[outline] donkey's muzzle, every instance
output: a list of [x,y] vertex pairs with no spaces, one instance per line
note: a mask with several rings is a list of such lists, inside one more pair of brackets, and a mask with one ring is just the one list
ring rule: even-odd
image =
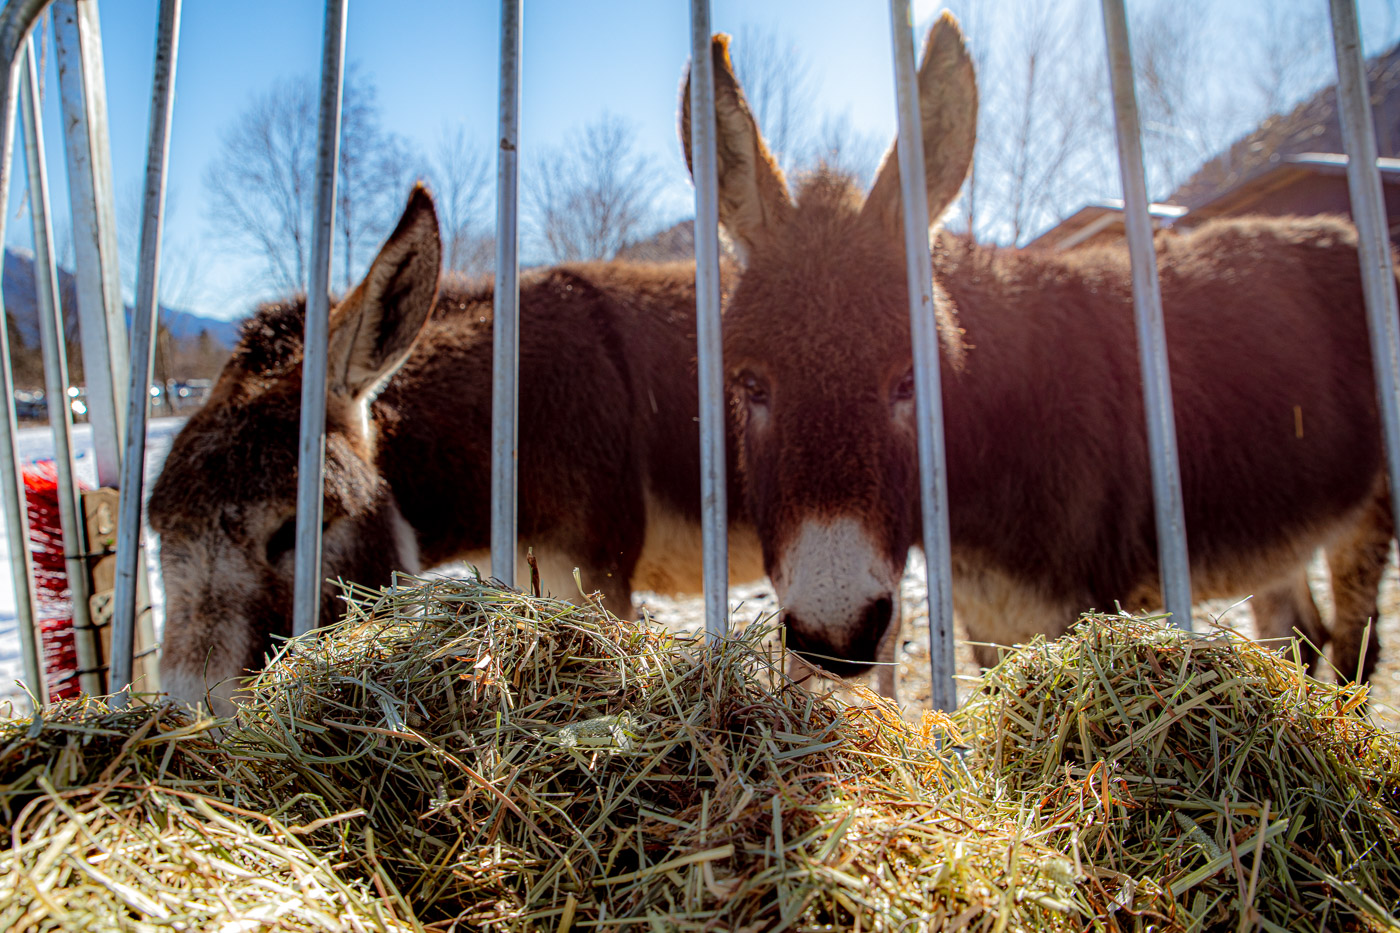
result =
[[870,602],[861,613],[844,626],[813,626],[791,613],[783,613],[787,647],[811,664],[830,674],[841,677],[854,677],[868,672],[877,658],[877,649],[889,626],[893,615],[893,601],[886,596]]

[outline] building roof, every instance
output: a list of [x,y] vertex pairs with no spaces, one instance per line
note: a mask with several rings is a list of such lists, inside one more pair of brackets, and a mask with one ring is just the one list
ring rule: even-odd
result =
[[[1123,202],[1118,199],[1110,199],[1086,206],[1027,244],[1027,248],[1044,248],[1058,250],[1066,250],[1083,245],[1099,237],[1120,239],[1125,235],[1122,220]],[[1170,222],[1186,213],[1186,208],[1177,205],[1153,203],[1149,205],[1149,213],[1156,227],[1163,221]]]
[[[1234,143],[1224,152],[1207,162],[1169,197],[1168,201],[1194,210],[1288,162],[1291,157],[1317,157],[1318,153],[1344,153],[1336,99],[1336,86],[1332,85],[1320,91],[1288,113],[1271,116],[1253,131]],[[1400,156],[1400,44],[1368,62],[1367,77],[1376,128],[1377,154],[1384,158]]]
[[[1188,222],[1193,225],[1214,217],[1247,213],[1272,194],[1293,185],[1310,176],[1325,175],[1345,179],[1348,162],[1348,155],[1336,153],[1309,153],[1282,155],[1246,180],[1219,192],[1190,211]],[[1376,160],[1384,187],[1400,185],[1400,159],[1383,157]]]

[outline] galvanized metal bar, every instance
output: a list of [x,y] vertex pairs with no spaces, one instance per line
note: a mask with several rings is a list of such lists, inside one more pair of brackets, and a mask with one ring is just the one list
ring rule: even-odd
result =
[[118,512],[115,589],[113,598],[112,671],[111,684],[119,704],[125,700],[125,687],[132,682],[140,582],[145,576],[142,543],[142,509],[147,425],[159,315],[158,294],[162,229],[181,6],[181,0],[161,0],[155,51],[139,263],[131,339],[131,365],[125,440]]
[[344,42],[349,0],[326,0],[320,96],[314,226],[306,308],[299,447],[294,598],[294,633],[301,636],[318,625],[320,613],[322,550],[323,482],[328,355],[329,284],[334,230],[334,217],[344,63]]
[[518,163],[522,0],[501,0],[496,253],[493,314],[493,369],[490,575],[508,586],[515,586],[517,566],[519,299],[518,228]]
[[691,0],[691,146],[696,194],[695,246],[696,254],[696,324],[700,415],[702,535],[706,633],[712,637],[727,636],[729,619],[726,460],[726,416],[721,327],[715,98],[709,0]]
[[1348,155],[1347,172],[1353,219],[1358,231],[1358,245],[1373,365],[1386,450],[1387,472],[1393,508],[1400,509],[1400,416],[1400,308],[1397,304],[1396,280],[1387,233],[1388,223],[1377,161],[1377,145],[1354,0],[1331,0],[1330,7],[1338,75],[1338,105],[1345,149]]
[[[16,617],[25,679],[41,702],[47,697],[39,651],[26,504],[16,445],[17,424],[14,404],[13,375],[6,327],[0,326],[0,389],[4,394],[0,433],[0,508],[4,509],[7,542],[11,553],[10,566],[16,603]],[[4,242],[8,195],[10,189],[16,107],[19,88],[19,60],[24,41],[32,25],[47,7],[48,0],[11,0],[0,12],[0,95],[0,245]],[[3,299],[0,297],[0,322],[4,319]]]
[[1123,0],[1103,0],[1103,8],[1124,201],[1124,222],[1127,231],[1133,280],[1134,307],[1147,423],[1162,591],[1165,607],[1175,625],[1188,631],[1192,628],[1190,570],[1161,296],[1145,182],[1138,114],[1127,23]]
[[75,270],[87,406],[92,429],[98,484],[115,487],[120,479],[120,460],[126,408],[124,374],[129,370],[127,332],[120,280],[103,60],[96,0],[56,0],[53,13],[56,58],[58,66],[75,249]]
[[955,673],[950,527],[938,333],[933,306],[934,296],[929,236],[929,219],[921,120],[909,0],[890,0],[891,29],[898,118],[897,152],[902,192],[907,279],[914,358],[923,536],[928,584],[928,612],[930,635],[931,701],[935,709],[951,711],[957,708]]
[[81,689],[92,696],[104,693],[97,643],[90,616],[88,576],[86,564],[86,533],[74,476],[71,433],[71,409],[67,395],[68,371],[51,224],[51,209],[38,89],[37,59],[32,34],[27,42],[21,73],[20,95],[34,252],[34,273],[48,416],[53,441],[59,515],[70,596],[74,642]]

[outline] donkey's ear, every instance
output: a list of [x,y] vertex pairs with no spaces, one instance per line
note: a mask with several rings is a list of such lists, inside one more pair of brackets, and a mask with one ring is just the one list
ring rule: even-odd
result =
[[426,322],[435,298],[440,270],[441,250],[438,222],[432,198],[421,183],[412,192],[402,218],[377,255],[360,285],[332,311],[329,333],[328,386],[357,398],[378,389],[407,359],[411,346]]
[[[711,44],[715,89],[716,135],[719,221],[747,255],[767,239],[792,211],[793,207],[783,174],[767,148],[735,75],[728,51],[730,38],[717,33]],[[691,135],[690,73],[687,69],[682,98],[681,136],[688,167],[694,172]]]
[[[936,220],[953,201],[971,166],[976,133],[978,98],[974,69],[957,22],[950,12],[945,11],[929,32],[917,78],[921,117],[926,189],[930,220]],[[897,146],[892,146],[885,158],[862,211],[863,216],[870,218],[897,237],[902,237],[902,202]]]

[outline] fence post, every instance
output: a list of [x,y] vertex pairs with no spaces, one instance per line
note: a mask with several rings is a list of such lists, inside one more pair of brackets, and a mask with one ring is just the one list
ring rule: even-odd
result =
[[129,367],[127,334],[120,280],[103,61],[96,0],[57,0],[52,14],[58,68],[75,251],[75,271],[87,410],[92,429],[98,485],[116,487],[120,480],[120,446],[126,414],[125,384],[118,379]]
[[909,0],[890,0],[891,27],[898,119],[897,152],[903,201],[904,237],[915,376],[923,540],[926,563],[930,639],[931,699],[933,708],[952,712],[957,706],[954,644],[950,528],[938,333],[934,313],[928,211],[922,132]]
[[1392,509],[1400,505],[1400,380],[1400,319],[1383,192],[1377,162],[1377,146],[1354,0],[1331,0],[1330,9],[1338,73],[1337,102],[1345,149],[1348,155],[1347,173],[1353,219],[1358,231],[1360,261],[1372,358],[1386,450],[1389,487],[1392,493]]
[[[14,404],[13,377],[6,327],[0,327],[0,390],[4,393],[0,448],[0,504],[5,513],[6,535],[11,554],[10,566],[16,601],[16,618],[25,676],[40,701],[45,698],[45,686],[39,652],[26,504],[16,444],[17,425]],[[47,7],[49,0],[11,0],[0,13],[0,83],[0,188],[0,245],[4,242],[8,195],[10,186],[19,73],[19,56],[30,28]],[[3,302],[0,298],[0,319],[4,319]]]
[[[181,0],[161,0],[155,53],[137,291],[131,335],[131,364],[125,444],[119,498],[112,644],[111,687],[114,691],[124,690],[133,676],[137,604],[145,572],[142,549],[142,508],[147,424],[159,314],[159,263],[178,40]],[[158,684],[143,684],[145,690],[158,690]],[[116,702],[125,702],[124,691]]]
[[491,575],[506,586],[515,586],[517,563],[519,300],[518,229],[518,163],[522,0],[501,0],[496,253],[493,306],[493,375],[491,489]]
[[80,683],[83,691],[96,696],[103,692],[97,641],[90,614],[86,550],[86,532],[74,478],[71,437],[71,409],[67,395],[68,377],[63,321],[60,312],[58,274],[54,260],[50,201],[38,90],[37,62],[32,35],[26,43],[20,93],[34,251],[34,271],[48,414],[53,441],[59,515],[71,603],[73,636]]
[[726,420],[720,303],[715,97],[709,0],[691,0],[691,146],[696,194],[695,244],[696,256],[696,324],[700,415],[702,535],[706,635],[716,637],[728,634],[728,521],[725,442]]
[[1176,626],[1188,631],[1192,628],[1190,571],[1161,297],[1144,176],[1140,133],[1128,30],[1123,0],[1102,0],[1124,199],[1124,221],[1128,237],[1133,283],[1134,306],[1148,435],[1162,591],[1166,610]]
[[294,633],[301,636],[318,626],[320,613],[325,427],[328,357],[329,286],[333,233],[344,61],[344,42],[349,0],[327,0],[324,27],[312,250],[306,306],[299,444],[294,599]]

